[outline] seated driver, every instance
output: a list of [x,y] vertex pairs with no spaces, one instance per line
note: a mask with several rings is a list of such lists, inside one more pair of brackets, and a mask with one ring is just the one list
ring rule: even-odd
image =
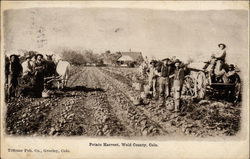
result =
[[225,64],[226,52],[226,45],[221,43],[219,45],[218,43],[219,50],[214,54],[212,54],[210,61],[206,62],[206,65],[202,68],[205,70],[209,71],[210,76],[211,80],[211,82],[215,81],[216,79],[220,78],[225,74],[225,70],[223,68],[224,62]]

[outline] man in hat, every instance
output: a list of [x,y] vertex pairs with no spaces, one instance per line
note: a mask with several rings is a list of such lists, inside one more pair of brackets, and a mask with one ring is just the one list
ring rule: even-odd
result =
[[218,43],[218,48],[220,48],[216,51],[217,52],[211,55],[211,59],[209,62],[205,62],[207,63],[205,67],[204,65],[204,69],[208,68],[206,67],[212,62],[210,61],[214,59],[217,61],[220,60],[224,62],[225,62],[226,54],[226,45],[221,43],[219,45]]
[[42,54],[37,54],[36,57],[36,61],[34,65],[35,75],[34,81],[35,89],[35,96],[40,97],[41,97],[43,89],[44,89],[44,80],[45,70],[45,66],[46,66],[44,61],[43,56]]
[[228,69],[230,70],[226,73],[225,74],[223,77],[223,81],[226,83],[234,83],[239,82],[238,79],[239,81],[237,74],[235,70],[235,68],[233,64],[230,64]]
[[163,100],[164,101],[166,97],[169,97],[170,95],[171,90],[170,79],[170,75],[173,71],[172,63],[170,59],[168,58],[166,58],[162,60],[163,62],[163,64],[161,68],[160,75],[159,84],[160,96]]
[[174,81],[173,85],[174,93],[174,106],[175,104],[174,110],[175,112],[179,112],[180,110],[180,103],[181,93],[183,85],[185,75],[184,74],[184,70],[181,66],[181,62],[178,58],[176,61],[175,59],[175,66],[176,68],[174,74]]
[[20,63],[19,56],[17,55],[12,54],[10,57],[10,62],[7,64],[5,69],[7,69],[5,73],[6,73],[6,76],[8,76],[8,91],[7,98],[10,99],[11,97],[15,97],[16,95],[16,93],[17,89],[16,91],[18,84],[18,78],[21,76],[22,72],[22,67]]
[[150,62],[149,70],[148,79],[150,90],[151,88],[153,92],[152,93],[153,96],[156,97],[157,90],[156,89],[157,80],[158,74],[156,69],[156,65],[157,61],[153,60]]
[[226,55],[226,45],[221,43],[222,44],[218,44],[219,49],[214,55],[215,60],[216,58],[214,70],[214,74],[216,78],[216,82],[218,82],[222,80],[222,82],[224,82],[223,80],[223,76],[224,76],[226,72],[224,68],[225,61]]
[[218,79],[222,79],[223,75],[226,73],[224,67],[223,69],[224,62],[225,64],[226,52],[226,45],[222,43],[218,44],[218,46],[219,49],[215,52],[217,53],[211,55],[211,57],[210,61],[207,62],[203,69],[207,69],[210,64],[211,66],[209,70],[208,69],[210,76],[211,82],[215,81],[214,80],[218,82]]
[[27,55],[25,58],[25,60],[22,64],[23,70],[23,76],[31,75],[33,71],[33,66],[32,68],[31,60],[32,56],[31,55]]
[[221,43],[219,44],[218,45],[219,49],[214,55],[214,56],[217,60],[221,60],[221,61],[225,62],[226,55],[226,51],[225,48],[226,50],[226,45]]

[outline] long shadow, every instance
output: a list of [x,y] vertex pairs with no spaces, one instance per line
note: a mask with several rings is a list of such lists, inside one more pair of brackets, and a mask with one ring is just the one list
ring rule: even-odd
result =
[[83,86],[77,86],[73,87],[67,87],[62,90],[62,91],[67,92],[72,91],[87,92],[93,92],[97,91],[104,92],[104,89],[100,88],[90,88]]

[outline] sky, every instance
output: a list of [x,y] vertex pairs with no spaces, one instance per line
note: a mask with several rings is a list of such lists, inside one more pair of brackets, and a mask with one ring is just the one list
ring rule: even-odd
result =
[[[51,52],[60,48],[83,49],[93,50],[94,53],[101,53],[111,49],[111,52],[132,50],[142,52],[143,56],[154,57],[158,59],[174,56],[181,59],[186,59],[203,60],[209,58],[211,54],[217,50],[218,43],[225,43],[227,46],[227,59],[232,63],[237,63],[242,65],[242,61],[247,63],[248,55],[248,12],[245,10],[207,10],[199,11],[195,10],[183,11],[143,9],[130,9],[122,8],[118,9],[112,8],[36,8],[30,9],[22,9],[8,10],[4,12],[4,50],[8,53],[12,53],[21,49],[32,50],[39,50]],[[38,42],[44,39],[44,43]]]

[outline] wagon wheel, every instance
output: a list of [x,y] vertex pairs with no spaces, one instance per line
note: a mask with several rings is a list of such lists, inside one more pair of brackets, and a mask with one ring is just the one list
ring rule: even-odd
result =
[[198,72],[196,82],[196,94],[199,99],[203,99],[205,96],[206,92],[207,80],[204,72]]
[[189,75],[187,75],[184,80],[183,89],[183,94],[190,95],[190,96],[194,96],[195,94],[195,88],[194,90],[195,86],[194,81],[192,77]]

